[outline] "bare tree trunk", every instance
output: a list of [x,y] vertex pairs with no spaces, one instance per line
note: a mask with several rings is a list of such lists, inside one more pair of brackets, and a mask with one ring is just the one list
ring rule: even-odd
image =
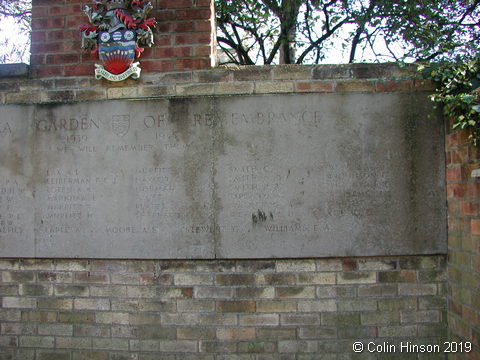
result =
[[297,20],[302,1],[300,0],[282,0],[280,19],[281,23],[281,31],[280,36],[282,40],[279,53],[279,64],[291,64],[295,63],[295,45]]

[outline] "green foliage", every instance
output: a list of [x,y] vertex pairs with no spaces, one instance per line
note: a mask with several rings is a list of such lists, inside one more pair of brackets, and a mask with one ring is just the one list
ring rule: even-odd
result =
[[480,102],[480,93],[474,91],[480,89],[480,57],[453,63],[442,63],[432,64],[427,67],[421,65],[420,69],[425,77],[437,82],[439,86],[435,94],[431,95],[432,100],[443,105],[443,113],[448,118],[453,119],[453,129],[467,129],[471,131],[470,139],[475,146],[480,146],[480,113],[477,106]]
[[377,60],[382,61],[403,61],[408,60],[429,61],[458,56],[470,56],[477,51],[480,40],[480,0],[337,0],[215,0],[218,30],[218,43],[231,62],[244,65],[255,64],[294,63],[298,64],[319,63],[323,61],[333,52],[342,52],[343,62],[352,62]]

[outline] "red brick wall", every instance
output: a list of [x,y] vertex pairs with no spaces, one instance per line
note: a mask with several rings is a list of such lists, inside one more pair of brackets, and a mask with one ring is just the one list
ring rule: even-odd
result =
[[449,243],[448,284],[448,320],[451,337],[453,341],[472,341],[474,350],[467,354],[456,354],[451,358],[458,359],[480,359],[480,201],[480,178],[471,178],[471,171],[480,167],[480,149],[469,145],[467,131],[451,131],[447,124],[446,147],[447,173],[447,186]]
[[[151,48],[147,48],[140,59],[141,67],[145,72],[193,69],[206,69],[211,67],[215,49],[214,40],[215,25],[213,18],[213,0],[151,0],[154,9],[151,14],[157,19],[158,25],[155,31],[155,45]],[[74,76],[93,75],[95,61],[89,52],[84,52],[81,48],[81,35],[79,25],[89,21],[83,12],[84,5],[91,5],[91,1],[65,0],[33,0],[31,64],[34,77]]]

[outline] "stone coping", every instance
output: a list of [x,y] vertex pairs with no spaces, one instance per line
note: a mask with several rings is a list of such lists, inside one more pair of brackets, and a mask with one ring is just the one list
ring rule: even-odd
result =
[[14,63],[10,64],[0,64],[0,79],[2,78],[17,77],[23,77],[28,76],[29,72],[29,65],[22,63]]
[[[35,79],[3,76],[0,70],[0,104],[23,104],[75,102],[99,100],[179,97],[188,96],[240,95],[261,94],[300,93],[357,92],[414,91],[432,91],[435,87],[430,81],[419,78],[414,65],[401,67],[395,63],[381,64],[312,65],[247,66],[235,67],[221,67],[208,70],[201,70],[174,72],[144,73],[139,80],[130,79],[117,83],[95,79],[92,71],[92,76]],[[0,68],[9,65],[0,65]]]

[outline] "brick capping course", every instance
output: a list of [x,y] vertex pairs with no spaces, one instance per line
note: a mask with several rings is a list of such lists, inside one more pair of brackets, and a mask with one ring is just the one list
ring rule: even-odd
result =
[[57,77],[37,79],[0,78],[0,104],[55,103],[100,100],[176,97],[181,96],[244,95],[257,94],[302,93],[357,92],[416,91],[431,91],[436,87],[429,81],[418,78],[414,72],[414,66],[401,68],[396,64],[352,64],[350,65],[305,65],[222,67],[206,70],[193,70],[177,72],[152,72],[143,74],[139,80],[130,79],[119,83],[114,83],[103,80],[95,80],[93,75],[77,77]]

